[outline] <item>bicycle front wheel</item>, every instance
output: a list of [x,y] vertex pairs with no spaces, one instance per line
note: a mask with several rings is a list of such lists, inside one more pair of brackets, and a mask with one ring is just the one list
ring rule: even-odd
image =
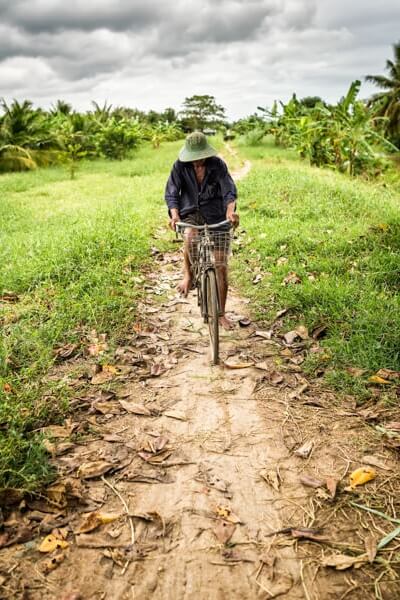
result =
[[218,291],[215,270],[209,269],[206,274],[205,288],[207,304],[207,318],[209,330],[212,363],[215,365],[219,363],[219,312]]

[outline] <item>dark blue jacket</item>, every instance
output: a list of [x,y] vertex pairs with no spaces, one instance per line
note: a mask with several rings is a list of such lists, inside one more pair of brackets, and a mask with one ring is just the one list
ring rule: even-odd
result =
[[182,219],[192,212],[199,210],[207,223],[212,224],[226,219],[226,209],[229,202],[236,201],[237,195],[236,187],[224,161],[217,157],[206,158],[206,173],[200,188],[197,182],[192,163],[177,160],[174,164],[166,186],[165,197],[168,209],[177,208]]

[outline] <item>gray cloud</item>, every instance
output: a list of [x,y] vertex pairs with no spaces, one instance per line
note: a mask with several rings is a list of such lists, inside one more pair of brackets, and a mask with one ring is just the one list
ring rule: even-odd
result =
[[[235,116],[252,112],[258,104],[271,104],[274,98],[288,98],[294,90],[301,96],[315,93],[333,101],[345,93],[351,80],[383,71],[385,61],[391,54],[390,45],[398,39],[397,25],[400,18],[399,0],[386,0],[382,7],[374,0],[338,0],[334,3],[318,0],[136,0],[94,0],[86,6],[76,0],[13,0],[0,0],[0,88],[6,99],[27,97],[47,105],[61,96],[81,108],[88,108],[91,99],[131,105],[146,109],[172,105],[178,108],[184,97],[196,93],[212,93]],[[367,95],[374,89],[365,85],[362,94]]]

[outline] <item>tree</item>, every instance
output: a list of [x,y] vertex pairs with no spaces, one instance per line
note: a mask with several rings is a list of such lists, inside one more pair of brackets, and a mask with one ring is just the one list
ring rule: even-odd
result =
[[394,61],[386,60],[386,70],[389,76],[379,75],[370,75],[366,76],[366,80],[383,89],[385,91],[373,95],[367,103],[371,106],[377,116],[385,117],[386,121],[386,133],[392,143],[400,148],[400,41],[393,45],[394,57]]
[[222,106],[217,104],[214,96],[208,95],[195,95],[185,98],[183,105],[183,109],[180,114],[184,129],[191,130],[198,130],[202,131],[208,128],[213,129],[225,125],[226,121],[225,110]]

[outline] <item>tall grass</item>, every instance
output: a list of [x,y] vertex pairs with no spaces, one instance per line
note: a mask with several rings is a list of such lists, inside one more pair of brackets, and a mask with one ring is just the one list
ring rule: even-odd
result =
[[[328,380],[349,391],[352,380],[344,369],[349,366],[360,367],[371,373],[379,368],[400,369],[400,298],[399,294],[400,270],[400,194],[381,185],[368,184],[330,171],[310,167],[293,159],[293,154],[267,145],[240,149],[253,159],[253,168],[248,177],[239,184],[242,224],[245,230],[235,275],[246,292],[253,300],[257,314],[269,325],[278,309],[291,307],[284,324],[287,330],[303,322],[310,328],[323,324],[327,325],[327,335],[321,343],[326,349],[323,358]],[[284,278],[292,271],[300,277],[302,283],[285,285]],[[251,282],[258,267],[264,275],[261,283],[255,286]],[[308,367],[319,366],[315,356]],[[360,392],[360,381],[355,385]]]
[[56,421],[68,412],[69,389],[61,382],[44,381],[43,377],[54,363],[54,350],[59,344],[80,343],[83,335],[93,328],[108,335],[111,345],[134,319],[136,306],[142,288],[135,279],[141,267],[151,261],[150,250],[154,228],[166,219],[163,194],[167,174],[181,144],[177,142],[166,145],[156,151],[143,147],[132,159],[115,163],[100,161],[83,163],[76,180],[72,181],[61,167],[0,176],[0,220],[2,224],[0,243],[0,290],[7,290],[19,295],[19,302],[0,304],[0,323],[2,327],[0,350],[0,486],[19,486],[30,488],[50,473],[39,438],[31,432],[46,423]]

